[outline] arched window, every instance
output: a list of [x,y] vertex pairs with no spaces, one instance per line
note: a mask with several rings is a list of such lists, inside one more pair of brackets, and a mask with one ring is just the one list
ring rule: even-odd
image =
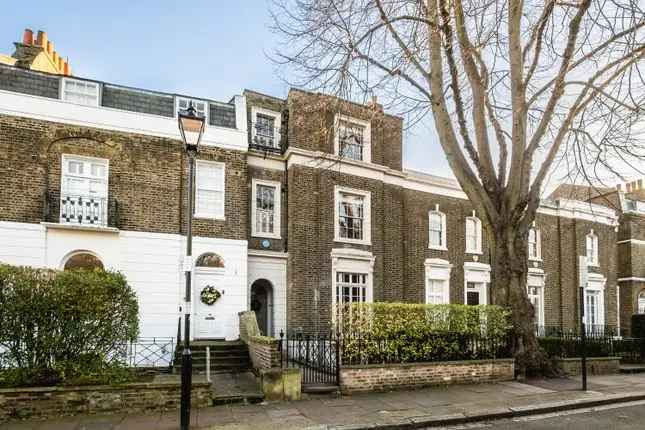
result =
[[99,258],[92,254],[87,252],[80,251],[75,253],[68,257],[64,265],[64,270],[104,270],[103,264]]
[[215,268],[224,268],[224,261],[221,256],[215,253],[208,252],[200,255],[196,261],[196,267]]

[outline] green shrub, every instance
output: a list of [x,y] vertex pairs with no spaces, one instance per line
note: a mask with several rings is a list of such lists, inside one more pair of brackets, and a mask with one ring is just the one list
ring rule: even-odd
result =
[[645,338],[645,314],[633,314],[631,317],[631,337],[638,338]]
[[138,305],[135,293],[121,273],[98,270],[59,271],[0,265],[0,370],[0,384],[11,385],[29,385],[67,383],[78,379],[90,381],[111,378],[119,379],[122,372],[118,370],[126,345],[138,337]]
[[347,363],[367,363],[433,361],[460,359],[491,358],[506,353],[511,325],[509,311],[497,306],[435,305],[391,303],[356,303],[344,305],[337,309],[336,325],[343,338],[343,360]]

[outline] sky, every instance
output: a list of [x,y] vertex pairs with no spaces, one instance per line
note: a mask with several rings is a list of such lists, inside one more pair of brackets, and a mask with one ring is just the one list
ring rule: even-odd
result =
[[[46,31],[59,54],[69,58],[73,74],[77,76],[153,90],[173,92],[224,101],[248,88],[279,97],[285,97],[289,88],[278,75],[269,56],[278,46],[279,38],[270,29],[271,20],[268,0],[195,0],[190,2],[163,0],[112,0],[108,1],[48,0],[31,0],[27,2],[6,0],[0,20],[0,53],[13,54],[13,42],[22,40],[24,28]],[[453,176],[437,140],[433,138],[432,123],[419,124],[404,133],[404,167],[442,176]]]

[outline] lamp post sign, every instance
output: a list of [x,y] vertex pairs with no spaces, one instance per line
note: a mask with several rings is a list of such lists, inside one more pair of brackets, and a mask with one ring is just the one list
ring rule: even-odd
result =
[[202,135],[204,130],[205,120],[203,116],[197,113],[191,101],[187,110],[178,112],[178,124],[189,162],[188,187],[188,208],[186,240],[186,254],[183,264],[185,275],[184,320],[184,341],[182,355],[180,425],[181,430],[187,430],[190,426],[190,412],[192,377],[192,356],[190,348],[190,324],[191,302],[191,278],[193,266],[192,249],[192,222],[194,211],[195,160]]
[[587,353],[586,348],[586,338],[585,315],[585,296],[584,292],[588,281],[588,273],[587,256],[579,256],[579,262],[578,266],[579,274],[579,304],[581,347],[581,364],[582,386],[583,391],[587,391],[587,374],[586,357]]

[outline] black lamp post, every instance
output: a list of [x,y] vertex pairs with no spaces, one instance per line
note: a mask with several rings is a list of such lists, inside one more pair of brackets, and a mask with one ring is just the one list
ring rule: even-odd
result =
[[196,111],[191,101],[187,110],[178,112],[178,124],[189,162],[188,193],[188,208],[187,227],[186,256],[184,261],[185,281],[184,322],[184,342],[182,354],[181,395],[180,428],[186,430],[190,428],[190,412],[192,377],[192,355],[190,349],[190,324],[191,302],[192,247],[192,222],[194,211],[194,193],[195,159],[204,129],[206,119]]

